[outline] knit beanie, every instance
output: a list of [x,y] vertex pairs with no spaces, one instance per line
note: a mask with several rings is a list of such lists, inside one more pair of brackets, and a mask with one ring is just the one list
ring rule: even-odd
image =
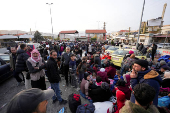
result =
[[129,54],[133,54],[135,52],[131,50],[130,49]]
[[160,63],[160,65],[163,65],[167,63],[163,60],[161,60]]
[[145,68],[148,69],[148,61],[144,60],[137,60],[136,59],[135,64],[141,65],[140,66]]

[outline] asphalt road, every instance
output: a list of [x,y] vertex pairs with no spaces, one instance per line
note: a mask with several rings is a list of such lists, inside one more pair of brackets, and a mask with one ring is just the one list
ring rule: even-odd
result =
[[[0,113],[5,113],[7,108],[8,104],[12,98],[12,97],[18,93],[23,90],[25,90],[25,88],[24,84],[21,84],[21,86],[17,86],[17,82],[16,82],[15,78],[12,77],[10,78],[6,81],[0,84]],[[54,104],[52,104],[52,99],[50,99],[49,101],[48,99],[47,112],[48,113],[58,113],[60,109],[63,109],[61,108],[65,107],[65,113],[71,113],[70,109],[69,108],[68,103],[65,105],[59,105],[59,102],[57,102]],[[62,79],[60,83],[60,88],[62,92],[61,98],[62,96],[62,98],[67,100],[69,95],[73,93],[79,94],[79,92],[74,88],[69,87],[71,86],[66,87],[65,85],[65,81],[63,77],[62,78]],[[82,104],[89,104],[89,102],[83,98],[81,96],[81,100]],[[46,82],[46,87],[48,88],[50,87],[50,83],[48,82]]]

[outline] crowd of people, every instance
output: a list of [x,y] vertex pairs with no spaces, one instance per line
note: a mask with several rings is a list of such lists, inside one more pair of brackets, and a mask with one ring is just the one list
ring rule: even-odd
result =
[[[124,56],[123,64],[119,70],[108,58],[102,59],[102,53],[104,56],[105,50],[104,46],[108,43],[87,43],[83,42],[59,43],[51,43],[49,42],[41,45],[44,46],[44,50],[33,49],[29,47],[25,44],[20,44],[18,49],[15,47],[11,47],[10,61],[11,71],[13,71],[13,75],[17,81],[18,86],[24,82],[26,90],[22,91],[13,98],[8,106],[7,113],[39,113],[43,113],[46,111],[47,101],[51,97],[54,105],[56,101],[59,101],[59,104],[66,104],[68,100],[65,100],[61,97],[60,84],[61,77],[64,77],[66,86],[75,88],[83,98],[87,99],[91,104],[95,102],[102,102],[111,100],[112,97],[116,97],[116,102],[113,102],[114,106],[111,111],[109,107],[106,113],[110,113],[114,112],[119,113],[159,113],[161,108],[158,105],[158,99],[160,95],[160,89],[170,87],[169,83],[170,79],[170,69],[167,62],[163,60],[160,61],[158,66],[155,68],[149,65],[148,61],[144,59],[140,59],[136,58],[134,53],[131,49],[128,55]],[[47,76],[51,86],[51,90],[46,90],[46,85],[45,80]],[[156,52],[156,45],[153,45],[152,50],[152,60],[154,60],[154,56]],[[142,51],[147,50],[140,44],[137,50]],[[30,101],[22,101],[21,102],[21,98],[25,98]],[[34,101],[33,98],[37,98],[37,101]],[[26,107],[29,103],[32,104],[28,107]]]

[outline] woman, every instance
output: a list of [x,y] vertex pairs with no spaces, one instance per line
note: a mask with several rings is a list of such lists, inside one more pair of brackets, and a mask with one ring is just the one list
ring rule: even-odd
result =
[[43,90],[46,90],[45,77],[45,71],[43,70],[45,67],[45,62],[43,61],[41,56],[40,55],[39,51],[36,49],[34,49],[31,53],[31,57],[29,57],[26,63],[27,63],[27,66],[30,74],[31,80],[32,89],[33,88],[39,88]]

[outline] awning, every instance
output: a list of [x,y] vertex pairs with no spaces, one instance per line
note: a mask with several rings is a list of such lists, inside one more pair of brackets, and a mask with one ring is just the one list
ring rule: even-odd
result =
[[9,35],[2,35],[4,36],[0,36],[0,39],[17,39],[18,37],[17,36]]
[[126,37],[121,37],[121,39],[126,39]]
[[32,35],[23,34],[25,35],[20,35],[19,38],[34,38],[34,36]]

